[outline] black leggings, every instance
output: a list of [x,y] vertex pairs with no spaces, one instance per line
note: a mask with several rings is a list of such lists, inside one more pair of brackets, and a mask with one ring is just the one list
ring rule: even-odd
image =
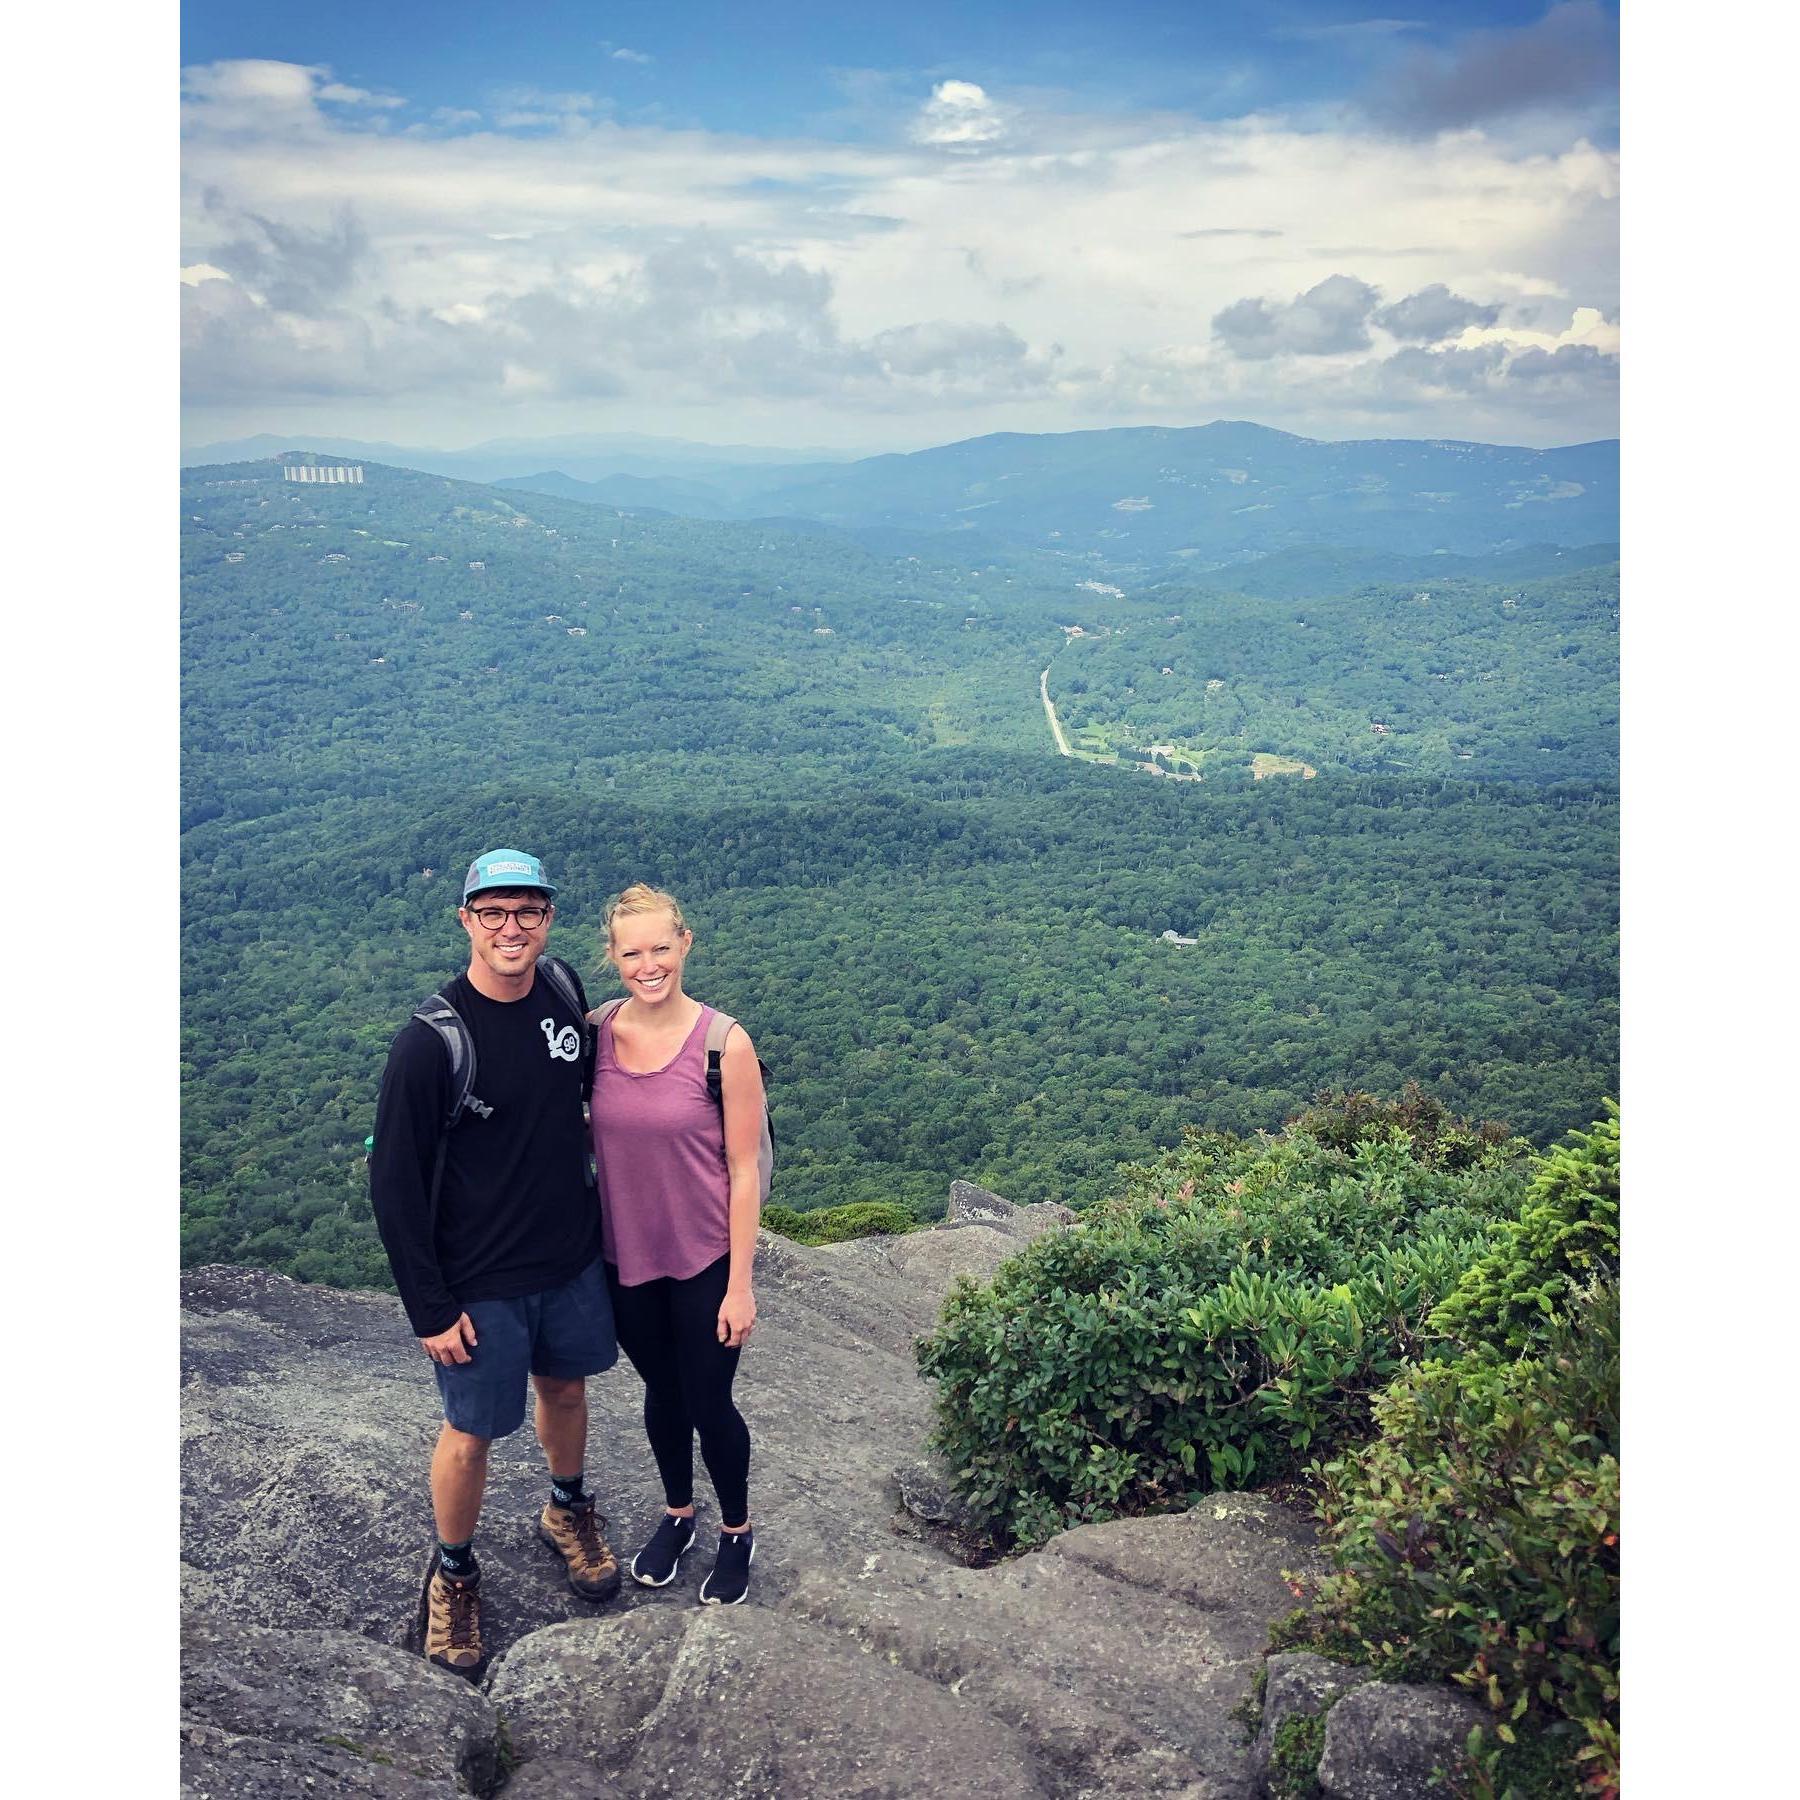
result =
[[659,1278],[634,1286],[621,1285],[616,1265],[606,1264],[618,1340],[645,1384],[644,1424],[670,1507],[684,1507],[693,1501],[693,1438],[698,1430],[702,1455],[719,1499],[721,1525],[742,1523],[748,1518],[749,1431],[730,1394],[741,1351],[717,1342],[717,1316],[728,1286],[728,1254],[688,1279]]

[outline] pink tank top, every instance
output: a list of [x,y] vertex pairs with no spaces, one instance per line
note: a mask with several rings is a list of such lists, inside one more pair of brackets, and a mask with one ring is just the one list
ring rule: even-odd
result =
[[704,1007],[675,1058],[659,1070],[641,1074],[620,1067],[614,1052],[612,1016],[601,1025],[590,1110],[602,1205],[603,1255],[617,1267],[621,1285],[635,1286],[660,1278],[688,1279],[729,1252],[729,1182],[721,1110],[708,1093],[705,1080],[705,1034],[713,1009]]

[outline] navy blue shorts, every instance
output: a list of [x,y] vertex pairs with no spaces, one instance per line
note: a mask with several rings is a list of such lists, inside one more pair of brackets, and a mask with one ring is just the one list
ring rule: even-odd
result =
[[597,1258],[578,1277],[563,1286],[519,1298],[471,1301],[464,1306],[478,1340],[467,1364],[433,1364],[447,1422],[458,1431],[486,1439],[506,1437],[524,1423],[528,1374],[568,1380],[599,1373],[615,1365],[618,1349],[603,1260]]

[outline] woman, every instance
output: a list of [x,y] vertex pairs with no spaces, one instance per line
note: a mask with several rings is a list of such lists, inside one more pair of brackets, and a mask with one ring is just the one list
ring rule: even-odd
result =
[[705,1042],[713,1011],[685,993],[682,969],[694,939],[673,896],[637,883],[606,907],[606,957],[617,970],[627,996],[594,1011],[599,1036],[590,1116],[603,1200],[603,1249],[619,1341],[645,1383],[645,1426],[665,1490],[666,1513],[629,1567],[642,1585],[667,1586],[694,1540],[693,1445],[695,1432],[719,1501],[721,1529],[717,1559],[699,1591],[703,1604],[737,1604],[747,1596],[754,1541],[748,1507],[749,1432],[730,1395],[738,1360],[756,1320],[752,1268],[760,1208],[759,1152],[764,1106],[760,1064],[746,1031],[733,1024],[721,1057],[722,1107],[708,1093]]

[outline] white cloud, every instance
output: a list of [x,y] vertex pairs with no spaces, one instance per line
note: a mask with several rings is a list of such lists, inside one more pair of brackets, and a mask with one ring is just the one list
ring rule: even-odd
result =
[[654,62],[654,56],[626,47],[619,47],[611,50],[610,55],[612,60],[638,65],[647,65]]
[[[414,131],[380,131],[387,114],[318,104],[330,71],[260,62],[187,71],[183,260],[235,278],[190,283],[189,393],[208,408],[287,406],[295,394],[370,395],[445,419],[443,437],[533,429],[598,394],[636,429],[671,429],[670,408],[692,406],[687,435],[791,432],[868,444],[867,417],[910,418],[913,443],[979,431],[1247,415],[1312,435],[1492,435],[1521,443],[1610,435],[1615,429],[1617,158],[1579,141],[1557,155],[1521,152],[1470,130],[1427,141],[1256,117],[1234,121],[1057,115],[1041,97],[1008,112],[972,82],[940,82],[930,116],[902,109],[888,141],[752,138],[616,120],[593,94],[507,94],[498,101],[530,128],[442,116]],[[1214,319],[1237,307],[1238,332],[1215,336]]]
[[390,109],[405,106],[405,100],[397,96],[380,94],[335,82],[325,82],[316,89],[318,99],[345,105]]
[[953,79],[937,84],[930,99],[921,107],[912,131],[915,142],[948,147],[973,146],[991,143],[1003,136],[1006,121],[1002,111],[979,84]]

